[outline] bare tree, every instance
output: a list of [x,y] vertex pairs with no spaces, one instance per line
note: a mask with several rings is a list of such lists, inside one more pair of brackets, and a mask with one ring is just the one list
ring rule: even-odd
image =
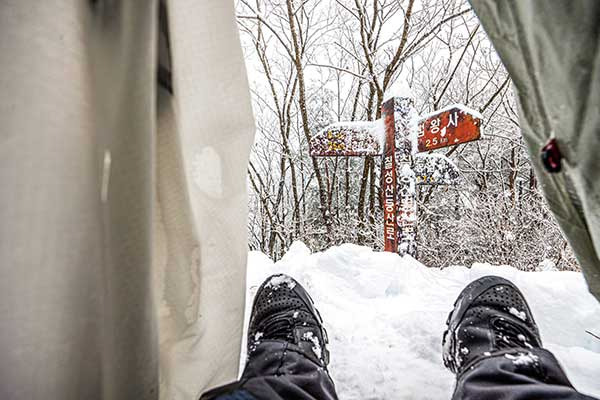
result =
[[485,139],[462,146],[436,150],[452,158],[462,171],[462,180],[459,186],[423,188],[419,194],[419,258],[428,265],[442,266],[483,261],[512,264],[523,269],[535,269],[542,260],[550,260],[560,269],[577,269],[577,263],[546,206],[522,140],[509,77],[466,0],[338,0],[334,2],[317,0],[238,0],[238,19],[250,72],[258,134],[248,170],[250,196],[249,240],[251,248],[260,250],[278,259],[294,240],[302,240],[315,251],[346,242],[364,244],[380,250],[382,243],[380,228],[382,217],[378,157],[317,159],[309,156],[308,146],[313,136],[331,122],[346,120],[373,120],[379,118],[385,94],[398,79],[406,80],[413,91],[417,110],[422,114],[455,103],[461,103],[484,114]]

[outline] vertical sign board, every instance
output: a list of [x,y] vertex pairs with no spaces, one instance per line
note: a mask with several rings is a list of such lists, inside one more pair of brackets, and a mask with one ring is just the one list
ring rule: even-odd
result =
[[382,169],[381,174],[383,198],[384,224],[384,250],[390,252],[396,252],[398,248],[398,238],[399,234],[396,222],[396,214],[397,200],[396,191],[397,187],[396,182],[395,137],[394,98],[391,98],[382,105],[382,114],[385,126],[385,138]]
[[417,212],[415,181],[415,175],[413,171],[413,144],[411,140],[411,134],[414,128],[413,125],[417,118],[417,115],[412,98],[403,97],[394,97],[394,113],[396,137],[396,148],[397,174],[398,178],[397,185],[397,211],[396,220],[398,232],[398,246],[394,251],[401,255],[409,254],[416,257],[416,234]]
[[412,168],[413,161],[410,134],[416,114],[412,100],[408,98],[395,97],[385,102],[382,106],[382,112],[385,125],[385,141],[382,172],[382,182],[384,213],[384,245],[385,251],[395,252],[402,255],[407,254],[416,255],[416,204],[415,177]]

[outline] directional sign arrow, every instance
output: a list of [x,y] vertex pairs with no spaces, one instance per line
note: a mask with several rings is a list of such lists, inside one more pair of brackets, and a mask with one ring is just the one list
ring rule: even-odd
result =
[[[381,111],[382,119],[376,121],[354,122],[343,122],[330,125],[313,137],[310,143],[310,156],[381,156],[381,186],[383,214],[384,249],[388,251],[417,256],[417,216],[416,185],[452,185],[457,183],[460,173],[455,164],[445,156],[436,154],[417,154],[422,152],[479,139],[481,135],[482,115],[461,105],[454,105],[419,118],[414,107],[414,101],[409,97],[400,96],[387,99],[382,105]],[[418,131],[413,130],[418,125]]]
[[385,129],[383,120],[375,120],[377,121],[345,122],[335,123],[328,126],[312,138],[310,145],[310,152],[311,156],[370,156],[383,154],[383,150],[385,138]]
[[441,110],[421,117],[418,122],[418,130],[417,134],[418,142],[418,151],[421,152],[454,145],[479,139],[481,135],[482,116],[478,112],[461,105],[451,105]]

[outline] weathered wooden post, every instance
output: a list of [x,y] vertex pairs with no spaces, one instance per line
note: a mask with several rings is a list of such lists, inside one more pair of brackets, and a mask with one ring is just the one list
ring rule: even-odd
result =
[[[385,142],[382,175],[382,186],[385,206],[384,213],[385,228],[384,245],[385,251],[416,255],[416,201],[415,178],[413,168],[414,136],[417,114],[414,108],[412,99],[405,97],[393,97],[382,104],[382,114],[384,121],[386,138]],[[394,203],[394,210],[386,205]]]
[[416,257],[417,253],[416,238],[417,220],[416,185],[456,185],[459,174],[457,167],[445,156],[437,154],[418,154],[418,153],[480,139],[482,115],[461,105],[454,105],[422,117],[418,116],[410,97],[393,97],[382,104],[382,120],[371,122],[349,122],[332,124],[315,136],[310,144],[311,156],[363,156],[382,155],[381,180],[383,199],[384,227],[384,251],[396,252],[402,255],[407,254]]

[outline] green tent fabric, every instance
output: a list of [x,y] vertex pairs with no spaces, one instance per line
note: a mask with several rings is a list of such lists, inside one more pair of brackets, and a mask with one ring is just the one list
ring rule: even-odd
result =
[[[572,247],[581,266],[591,293],[600,301],[600,155],[600,41],[600,2],[592,0],[469,0],[511,77],[518,96],[521,128],[535,169],[549,206]],[[541,148],[552,138],[556,139],[563,161],[563,169],[558,173],[548,173],[540,159]]]
[[0,3],[0,235],[0,399],[194,399],[207,389],[237,378],[244,312],[246,255],[246,167],[254,132],[249,90],[232,0],[75,0],[24,1],[4,0]]

